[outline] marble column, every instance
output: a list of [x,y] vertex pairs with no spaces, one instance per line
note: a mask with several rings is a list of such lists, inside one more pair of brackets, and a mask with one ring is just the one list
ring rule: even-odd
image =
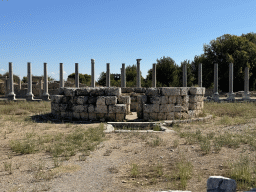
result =
[[79,88],[79,74],[78,63],[75,63],[75,87],[78,88]]
[[198,86],[201,87],[202,87],[202,63],[199,63],[198,68]]
[[15,99],[16,94],[14,94],[14,90],[13,79],[13,71],[12,62],[9,62],[9,80],[10,86],[9,84],[10,88],[10,91],[8,95],[8,100],[15,100],[16,98]]
[[184,63],[182,66],[183,68],[183,87],[187,87],[187,64]]
[[110,63],[107,63],[106,66],[106,87],[110,87]]
[[247,67],[245,68],[244,77],[244,89],[243,98],[242,96],[243,100],[250,100],[249,85],[249,67]]
[[[39,95],[41,98],[42,94],[42,79],[39,79]],[[44,88],[43,87],[43,89],[44,89]]]
[[122,63],[122,77],[121,75],[122,81],[122,87],[124,87],[125,89],[126,85],[126,74],[125,63]]
[[7,76],[5,76],[5,96],[8,97],[9,92],[8,85],[9,87],[8,82],[9,82]]
[[26,100],[30,101],[34,99],[33,97],[34,97],[33,93],[32,92],[32,79],[31,68],[31,64],[29,61],[27,64],[27,80],[28,82],[27,85],[28,83],[28,87],[27,91],[28,89],[26,96]]
[[46,101],[51,99],[49,99],[48,86],[48,78],[47,67],[47,63],[44,63],[44,92],[42,96],[42,99]]
[[229,66],[229,91],[228,95],[227,100],[231,101],[235,100],[235,94],[233,92],[233,63],[230,63]]
[[120,68],[121,74],[121,78],[120,76],[121,82],[121,87],[123,87],[123,68]]
[[21,88],[21,80],[19,76],[18,83],[18,89],[20,92]]
[[136,83],[136,87],[139,87],[140,89],[141,85],[141,80],[140,67],[140,61],[143,59],[136,59],[137,61],[137,74]]
[[95,59],[91,59],[91,87],[95,88]]
[[156,64],[153,64],[152,73],[152,87],[154,87],[155,89],[156,85]]
[[218,85],[218,65],[216,62],[214,65],[214,87],[213,100],[217,102],[219,101]]
[[60,87],[60,88],[64,87],[64,83],[63,72],[63,63],[60,63],[60,85],[59,83]]

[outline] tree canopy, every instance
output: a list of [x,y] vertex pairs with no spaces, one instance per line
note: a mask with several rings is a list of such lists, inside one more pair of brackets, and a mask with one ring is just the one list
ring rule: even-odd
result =
[[[83,74],[79,73],[79,83],[86,84],[88,87],[91,83],[91,75],[85,74]],[[68,75],[68,79],[74,81],[75,81],[75,73],[71,73],[73,74]]]

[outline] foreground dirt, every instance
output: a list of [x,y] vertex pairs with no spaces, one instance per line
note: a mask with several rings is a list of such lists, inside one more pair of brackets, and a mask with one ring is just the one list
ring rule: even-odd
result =
[[[241,133],[248,129],[255,129],[255,121],[244,125],[228,126],[223,126],[216,123],[219,119],[215,119],[207,122],[187,124],[177,126],[173,129],[177,132],[169,133],[117,133],[106,134],[107,140],[101,143],[86,159],[82,159],[79,153],[69,159],[58,162],[61,165],[56,167],[56,163],[50,155],[46,153],[39,153],[23,155],[13,153],[9,146],[9,141],[23,138],[28,133],[35,132],[40,135],[72,132],[76,125],[41,123],[26,124],[12,121],[1,121],[0,146],[0,191],[153,191],[179,189],[179,182],[172,182],[171,175],[175,172],[174,168],[176,163],[184,159],[190,162],[193,166],[191,177],[188,181],[186,189],[199,192],[206,191],[206,183],[209,176],[216,175],[225,175],[228,168],[226,163],[239,159],[240,155],[247,155],[252,159],[256,155],[254,151],[250,151],[248,145],[241,145],[236,149],[223,147],[217,154],[212,148],[209,154],[204,154],[200,149],[199,144],[188,145],[185,139],[179,137],[178,132],[196,132],[199,128],[204,136],[212,131],[216,134],[222,134],[226,131],[236,133]],[[137,164],[139,173],[134,177],[131,176],[131,168],[132,164]],[[98,126],[100,124],[95,123],[93,124],[82,124],[81,127],[85,129]],[[151,144],[159,137],[159,146]],[[11,164],[11,170],[5,167]],[[178,141],[178,146],[175,146],[175,140]],[[157,170],[162,171],[158,175]]]

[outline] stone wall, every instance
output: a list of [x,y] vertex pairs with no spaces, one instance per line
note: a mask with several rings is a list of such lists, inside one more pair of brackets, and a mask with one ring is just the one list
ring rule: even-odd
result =
[[117,88],[113,87],[107,88],[102,87],[96,88],[87,87],[85,88],[59,88],[59,95],[55,95],[51,96],[51,112],[59,117],[78,120],[89,120],[112,121],[124,121],[126,115],[130,113],[131,107],[133,105],[133,110],[137,111],[138,118],[148,121],[163,120],[171,120],[175,118],[185,118],[196,117],[202,112],[203,106],[203,100],[205,92],[205,88],[197,87],[174,87],[152,88]]

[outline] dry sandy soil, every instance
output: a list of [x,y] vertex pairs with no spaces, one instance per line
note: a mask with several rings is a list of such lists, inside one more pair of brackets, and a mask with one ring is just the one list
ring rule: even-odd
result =
[[[174,179],[177,172],[177,163],[182,161],[191,163],[192,167],[192,171],[188,176],[189,178],[185,189],[195,192],[206,191],[206,183],[209,176],[216,175],[225,175],[228,169],[228,162],[236,161],[241,155],[248,155],[251,159],[255,157],[255,152],[250,150],[247,145],[241,145],[237,148],[222,147],[219,152],[214,151],[213,147],[207,155],[202,151],[198,143],[190,144],[185,139],[179,136],[179,132],[192,132],[201,131],[203,136],[212,132],[216,135],[222,134],[226,131],[233,133],[241,133],[246,130],[251,129],[255,129],[255,120],[247,124],[231,126],[223,126],[218,123],[219,119],[217,118],[206,122],[198,123],[183,124],[169,128],[176,132],[166,133],[162,132],[156,133],[116,133],[106,134],[106,140],[100,143],[96,149],[83,159],[80,153],[78,153],[66,160],[60,159],[56,162],[49,153],[19,154],[13,153],[9,146],[10,141],[24,138],[26,134],[35,132],[39,135],[62,133],[69,133],[73,131],[77,125],[46,123],[31,123],[0,120],[1,133],[0,134],[0,191],[155,191],[181,189],[179,178]],[[100,123],[80,124],[83,129],[91,127],[97,127]],[[132,165],[138,168],[138,173],[131,171]],[[11,169],[7,167],[11,164]]]

